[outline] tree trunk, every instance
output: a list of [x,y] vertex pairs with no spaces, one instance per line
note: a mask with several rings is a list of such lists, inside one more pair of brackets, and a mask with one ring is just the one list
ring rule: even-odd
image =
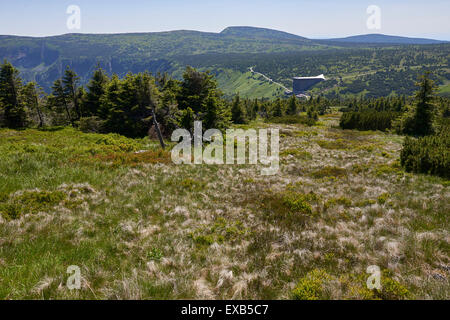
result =
[[159,139],[162,149],[165,149],[165,145],[163,139],[159,126],[159,125],[156,119],[156,116],[154,108],[152,107],[151,109],[152,113],[153,123]]
[[75,111],[77,115],[77,120],[80,120],[81,116],[81,110],[80,112],[79,107],[77,99],[76,89],[74,88],[72,88],[72,94],[74,106]]
[[40,108],[39,107],[39,102],[37,97],[35,95],[35,102],[38,115],[39,119],[39,128],[43,127],[43,119]]
[[64,104],[67,115],[70,122],[72,126],[73,127],[74,127],[74,123],[71,116],[70,115],[69,109],[68,108],[67,103],[64,99]]

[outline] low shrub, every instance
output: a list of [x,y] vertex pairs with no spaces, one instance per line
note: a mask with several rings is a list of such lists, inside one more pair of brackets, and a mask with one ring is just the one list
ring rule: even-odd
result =
[[377,200],[379,204],[385,204],[390,197],[390,194],[388,193],[384,193],[379,196],[378,196]]
[[139,143],[132,139],[122,136],[118,134],[109,134],[105,135],[96,135],[100,137],[94,143],[101,146],[107,146],[107,151],[120,152],[128,152],[137,151],[139,148]]
[[346,112],[342,114],[340,121],[340,128],[345,129],[370,130],[377,130],[384,131],[388,130],[392,128],[392,121],[398,118],[402,114],[398,112],[382,111],[363,111],[361,112]]
[[162,259],[163,255],[162,251],[158,248],[153,248],[148,252],[147,253],[147,257],[149,260],[160,261]]
[[319,198],[316,194],[312,193],[305,194],[291,190],[287,190],[275,193],[269,190],[256,200],[260,207],[265,219],[290,228],[295,227],[298,225],[303,225],[306,221],[308,219],[316,215],[317,213],[313,208],[312,204],[318,204]]
[[316,124],[316,120],[309,118],[305,116],[293,115],[286,115],[288,116],[275,117],[269,118],[264,121],[269,123],[286,124],[303,124],[308,126],[312,126]]
[[430,174],[440,176],[449,179],[450,177],[450,133],[442,131],[444,132],[439,135],[426,136],[418,138],[406,137],[400,155],[400,162],[407,172],[412,172]]
[[105,121],[100,119],[100,118],[93,116],[95,117],[82,117],[78,122],[78,127],[82,132],[87,133],[102,133],[106,132],[104,128],[104,125]]
[[320,147],[325,149],[332,150],[342,150],[347,149],[351,147],[351,143],[348,141],[341,139],[338,139],[334,140],[318,140],[317,143]]
[[287,193],[287,194],[283,196],[283,203],[289,210],[291,214],[303,214],[312,215],[313,211],[311,206],[308,202],[308,195],[306,195],[295,193]]
[[239,220],[232,222],[228,221],[223,218],[218,218],[214,224],[210,225],[205,225],[190,233],[190,237],[191,237],[195,244],[201,247],[207,247],[215,243],[221,243],[228,242],[232,243],[240,241],[242,237],[246,234],[247,230]]
[[340,197],[338,198],[332,198],[327,200],[324,205],[324,208],[327,209],[334,206],[335,205],[342,205],[346,207],[351,207],[352,205],[352,200],[345,197]]
[[347,170],[343,168],[331,166],[329,166],[313,171],[311,174],[312,177],[318,179],[328,177],[343,177],[347,175]]
[[369,289],[367,286],[368,273],[350,274],[345,274],[339,277],[339,282],[344,289],[343,296],[344,299],[382,300],[398,300],[411,299],[412,296],[408,289],[402,284],[396,280],[392,278],[392,271],[385,269],[381,271],[381,277],[380,281],[381,285],[381,289]]
[[4,197],[4,201],[0,203],[0,215],[7,220],[17,219],[21,217],[22,215],[30,213],[36,213],[48,210],[58,204],[66,198],[66,194],[61,191],[25,191],[23,193],[11,196],[10,198]]
[[410,295],[409,290],[403,285],[397,281],[388,276],[383,276],[381,280],[382,280],[382,288],[380,291],[376,291],[375,295],[380,298],[384,300],[400,300],[407,299]]
[[294,298],[298,300],[321,300],[326,299],[326,295],[325,286],[326,282],[333,278],[325,271],[320,269],[314,269],[308,273],[302,278],[300,279],[292,293]]
[[311,160],[312,158],[312,154],[306,151],[296,148],[289,148],[291,149],[287,149],[280,152],[280,156],[287,156],[291,155],[299,159],[304,159]]

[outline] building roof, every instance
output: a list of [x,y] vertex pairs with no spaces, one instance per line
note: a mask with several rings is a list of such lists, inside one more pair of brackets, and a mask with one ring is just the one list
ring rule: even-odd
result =
[[320,74],[320,75],[313,77],[293,77],[294,80],[298,80],[303,79],[307,80],[308,79],[321,79],[326,80],[323,74]]

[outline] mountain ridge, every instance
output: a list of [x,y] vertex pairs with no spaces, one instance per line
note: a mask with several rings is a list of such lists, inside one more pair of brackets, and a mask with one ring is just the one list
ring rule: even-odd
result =
[[[190,30],[176,30],[172,31],[98,34],[72,33],[57,36],[39,37],[0,35],[0,60],[6,59],[19,69],[24,80],[35,81],[49,91],[55,79],[61,77],[66,66],[70,66],[80,76],[81,84],[85,84],[90,78],[95,67],[99,65],[110,74],[116,73],[121,77],[130,72],[141,72],[146,70],[153,73],[166,72],[179,78],[186,63],[179,57],[198,57],[203,56],[212,63],[204,68],[214,69],[221,59],[239,59],[227,65],[229,69],[245,72],[247,68],[258,63],[256,60],[248,61],[248,65],[236,67],[241,64],[239,55],[251,56],[258,54],[275,56],[281,53],[303,53],[302,63],[317,64],[318,56],[329,50],[345,50],[355,48],[371,48],[397,46],[397,43],[368,43],[345,41],[321,40],[310,39],[282,31],[272,29],[244,26],[232,26],[226,28],[219,33]],[[305,66],[291,72],[299,74],[305,74]],[[379,41],[380,37],[384,39],[385,35],[371,36]],[[356,36],[359,41],[366,39],[362,36]],[[337,59],[332,55],[329,59]],[[210,59],[212,55],[216,59]],[[292,63],[298,63],[294,59]]]
[[410,37],[400,36],[381,34],[365,34],[361,35],[357,35],[340,38],[333,38],[318,40],[319,41],[347,42],[360,43],[383,44],[436,44],[449,43],[449,41],[424,38]]
[[432,44],[449,43],[450,41],[427,38],[415,37],[410,37],[377,33],[373,33],[357,35],[353,35],[345,37],[317,39],[312,37],[310,38],[287,32],[269,28],[246,26],[229,26],[219,32],[213,32],[185,29],[163,31],[137,32],[103,33],[67,33],[58,35],[44,36],[27,36],[0,34],[0,38],[46,39],[74,36],[104,36],[108,37],[123,36],[140,36],[178,34],[193,34],[209,36],[236,36],[247,37],[256,39],[261,38],[267,39],[288,40],[295,40],[319,42],[327,41],[340,42],[366,43],[417,44]]

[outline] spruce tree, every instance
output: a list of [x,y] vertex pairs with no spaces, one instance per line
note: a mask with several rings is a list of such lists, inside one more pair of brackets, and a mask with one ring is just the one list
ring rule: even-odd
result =
[[315,107],[314,106],[310,106],[307,111],[307,116],[308,118],[313,120],[316,121],[318,120],[318,113]]
[[212,94],[218,94],[217,88],[217,84],[212,75],[207,72],[202,73],[193,68],[188,66],[185,71],[183,75],[183,81],[181,85],[181,89],[178,96],[178,100],[179,108],[182,109],[190,108],[197,114],[203,111],[202,108],[205,104],[207,98]]
[[277,99],[274,104],[272,111],[272,116],[275,117],[279,117],[283,116],[283,113],[282,102],[280,98],[277,98]]
[[62,81],[65,96],[67,101],[73,104],[74,109],[78,120],[82,117],[82,113],[80,109],[79,96],[79,90],[78,86],[79,78],[75,72],[68,67],[67,67],[63,76]]
[[203,129],[208,129],[212,128],[219,129],[226,129],[230,124],[230,114],[229,109],[224,107],[223,102],[214,95],[208,97],[204,108],[205,112],[202,119],[203,121]]
[[434,127],[435,109],[432,103],[434,98],[433,94],[435,89],[434,82],[429,77],[429,72],[427,72],[421,76],[416,84],[419,88],[415,95],[415,100],[414,105],[409,107],[408,110],[400,120],[395,123],[396,130],[400,133],[418,136],[422,136],[429,135],[434,133]]
[[258,100],[256,97],[253,104],[253,111],[255,119],[257,117],[260,110],[260,106],[259,105]]
[[101,99],[103,95],[104,95],[106,91],[106,87],[109,81],[108,77],[102,68],[98,67],[94,72],[92,78],[87,86],[87,90],[86,99],[84,103],[84,112],[89,116],[103,116],[101,108]]
[[5,60],[0,69],[0,104],[3,108],[5,125],[10,128],[21,128],[26,126],[27,118],[26,110],[20,98],[22,87],[22,82],[19,76],[19,71],[12,66],[13,65]]
[[36,83],[34,82],[29,82],[23,87],[22,94],[22,99],[24,103],[28,108],[30,110],[35,110],[37,114],[39,122],[38,126],[41,127],[44,125],[44,120],[43,115],[40,104],[41,104],[41,99],[40,97],[43,93],[43,89],[38,87]]
[[429,77],[429,71],[420,77],[418,84],[419,88],[415,95],[416,104],[414,116],[414,134],[422,136],[431,134],[433,133],[434,107],[432,103],[433,99],[433,95],[435,88],[434,82]]
[[297,97],[296,99],[295,95],[292,95],[288,102],[288,106],[286,112],[289,115],[296,115],[297,113]]
[[196,118],[194,111],[189,107],[187,108],[179,111],[178,120],[180,127],[186,129],[193,135],[194,122]]
[[114,74],[111,79],[106,88],[105,94],[101,98],[101,109],[100,118],[106,120],[105,125],[105,130],[112,132],[119,132],[121,125],[125,120],[125,114],[120,108],[121,98],[120,100],[121,92],[121,82],[118,76]]
[[60,113],[60,110],[64,110],[66,113],[67,121],[69,121],[73,127],[74,125],[74,121],[69,108],[67,95],[65,93],[62,81],[61,79],[58,79],[54,81],[52,88],[52,96],[53,106],[56,107],[56,111]]
[[232,103],[231,112],[231,119],[233,123],[238,124],[243,124],[247,122],[243,108],[240,99],[239,95],[240,94],[236,95]]

